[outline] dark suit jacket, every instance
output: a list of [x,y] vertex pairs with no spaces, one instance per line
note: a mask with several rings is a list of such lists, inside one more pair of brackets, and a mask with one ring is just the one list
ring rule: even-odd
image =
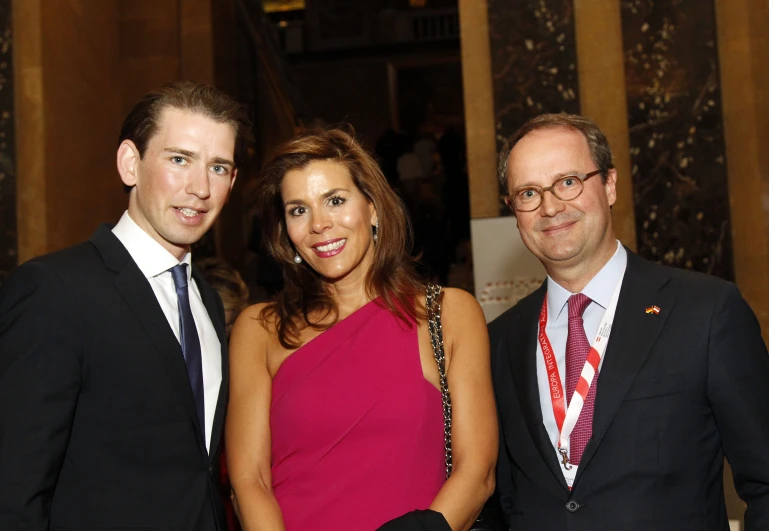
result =
[[191,389],[180,346],[145,277],[106,224],[85,243],[30,261],[18,268],[0,289],[0,527],[3,531],[107,529],[206,531],[227,529],[218,489],[218,447],[226,405],[228,377],[223,305],[217,295],[193,267],[193,275],[222,345],[222,380],[212,432],[210,455],[202,438]]
[[[746,531],[769,530],[769,359],[756,318],[733,284],[709,276],[655,265],[628,251],[628,262],[609,343],[598,382],[592,437],[584,452],[572,492],[568,490],[542,421],[535,364],[538,318],[546,290],[545,285],[490,324],[494,383],[500,418],[500,450],[497,479],[502,502],[513,531],[561,530],[686,531],[728,530],[722,482],[724,454],[731,464],[738,493],[747,502]],[[658,315],[644,312],[652,304],[662,309]]]

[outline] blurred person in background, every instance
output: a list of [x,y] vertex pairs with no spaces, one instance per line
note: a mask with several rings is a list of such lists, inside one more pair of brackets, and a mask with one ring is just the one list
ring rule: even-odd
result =
[[228,338],[237,317],[249,304],[249,290],[238,271],[227,263],[214,258],[207,258],[196,261],[195,265],[199,268],[204,278],[217,292],[222,300],[225,313],[225,327]]

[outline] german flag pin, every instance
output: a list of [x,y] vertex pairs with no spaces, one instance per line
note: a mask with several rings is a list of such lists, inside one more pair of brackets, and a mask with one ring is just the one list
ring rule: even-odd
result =
[[658,306],[654,305],[647,307],[645,311],[646,314],[655,314],[655,315],[659,314],[661,310]]

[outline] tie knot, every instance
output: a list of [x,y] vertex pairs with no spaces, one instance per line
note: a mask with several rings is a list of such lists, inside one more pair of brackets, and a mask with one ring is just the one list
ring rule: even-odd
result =
[[588,305],[592,302],[590,298],[580,292],[579,294],[575,294],[569,297],[568,302],[568,309],[569,317],[572,318],[581,317]]
[[182,263],[177,265],[170,269],[174,282],[176,289],[180,289],[187,288],[188,284],[187,277],[187,263]]

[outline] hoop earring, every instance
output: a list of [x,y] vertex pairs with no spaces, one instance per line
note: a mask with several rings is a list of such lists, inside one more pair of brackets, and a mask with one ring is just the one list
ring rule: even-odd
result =
[[297,264],[301,264],[303,260],[302,260],[301,256],[297,253],[296,253],[294,258],[293,259],[294,263]]
[[374,242],[378,242],[379,224],[378,220],[377,220],[374,227],[373,234],[373,238]]

